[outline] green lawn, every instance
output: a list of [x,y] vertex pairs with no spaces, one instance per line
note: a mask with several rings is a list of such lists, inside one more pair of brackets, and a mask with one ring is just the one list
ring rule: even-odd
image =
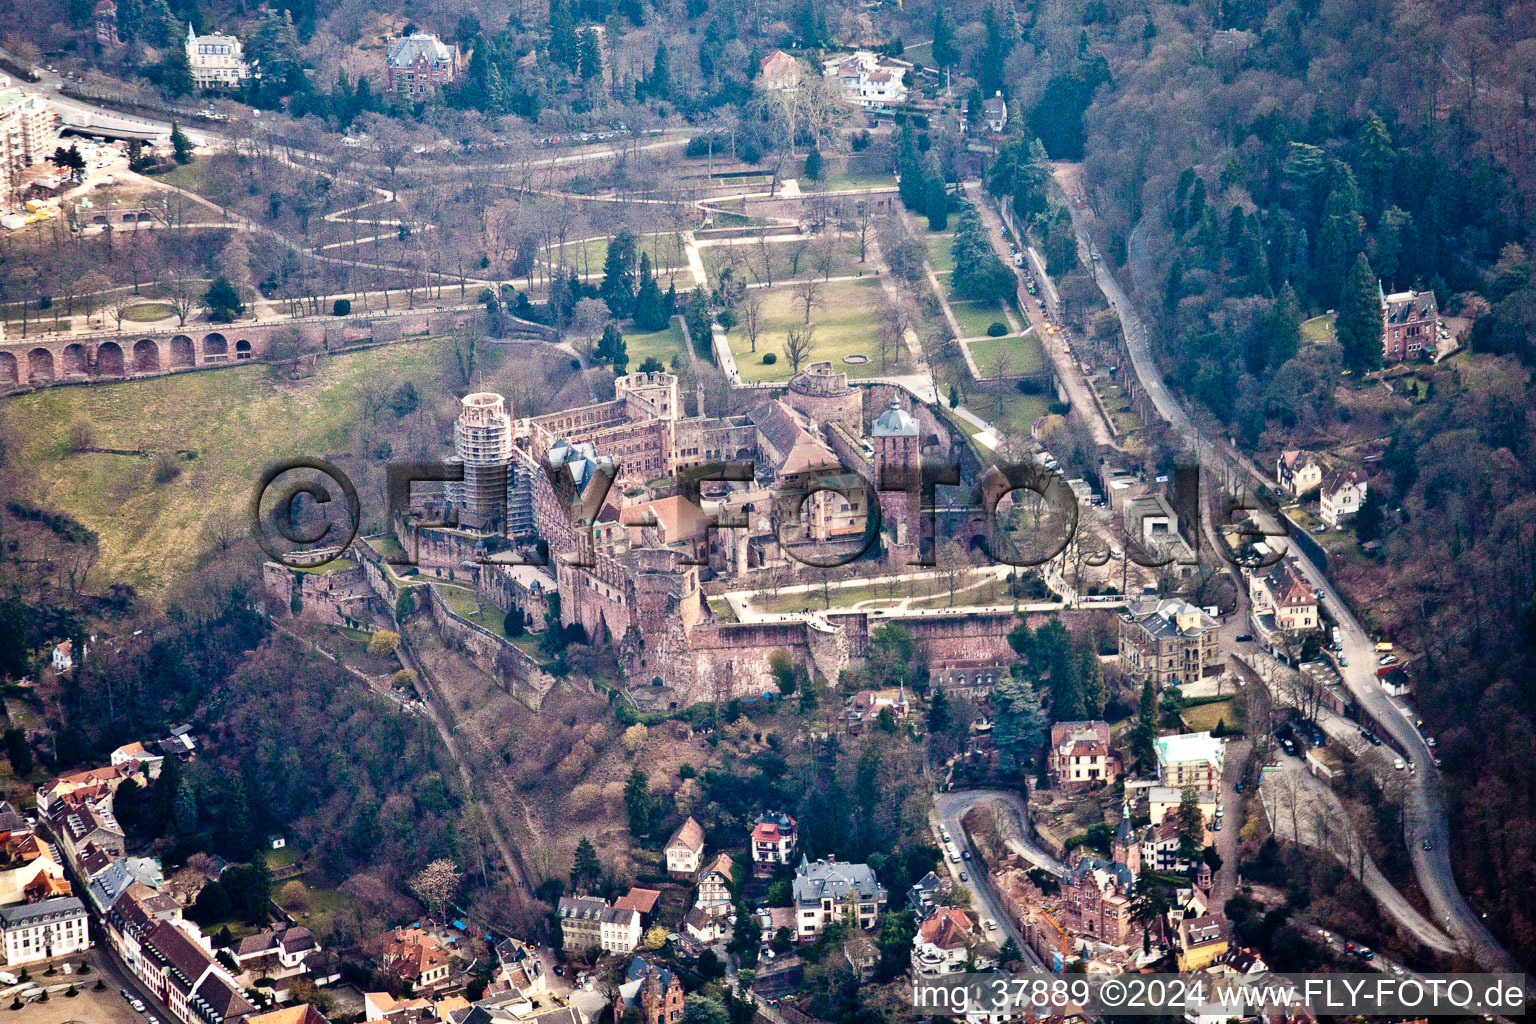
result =
[[506,638],[504,627],[505,614],[491,602],[482,602],[473,591],[457,586],[435,583],[438,592],[447,602],[451,610],[462,617],[501,637]]
[[152,302],[132,306],[124,312],[124,320],[134,322],[154,322],[174,315],[174,309],[169,304]]
[[[12,456],[34,503],[76,518],[100,538],[100,576],[153,591],[191,570],[206,546],[205,526],[217,518],[243,524],[244,509],[264,467],[280,458],[327,456],[355,449],[361,408],[360,385],[366,379],[396,382],[412,379],[423,394],[438,393],[442,347],[424,339],[362,352],[320,356],[313,378],[276,384],[265,366],[249,365],[82,388],[53,388],[4,400],[0,413],[20,441]],[[182,472],[171,481],[155,484],[153,458],[97,453],[72,454],[65,441],[70,424],[79,417],[92,424],[98,448],[153,451],[174,447],[195,450],[196,458],[180,461]],[[383,514],[364,498],[363,517]]]
[[[875,272],[871,263],[860,264],[857,237],[834,239],[829,251],[816,239],[776,242],[764,241],[733,245],[708,245],[700,247],[700,256],[711,284],[718,284],[723,271],[730,266],[736,279],[751,284],[777,284],[793,280],[846,276]],[[822,264],[829,254],[831,259],[829,270],[824,273]]]
[[674,357],[681,357],[686,360],[685,343],[681,327],[674,319],[668,327],[660,331],[650,332],[624,333],[624,343],[629,356],[628,370],[635,373],[647,357],[656,357],[669,372],[672,368]]
[[985,337],[991,324],[1001,323],[1007,326],[1007,317],[1001,303],[994,302],[986,303],[971,300],[951,301],[950,306],[961,328],[963,337]]
[[1336,339],[1334,327],[1335,316],[1331,313],[1302,322],[1301,331],[1303,339],[1314,344],[1333,343]]
[[1220,721],[1229,729],[1241,729],[1244,725],[1242,713],[1232,699],[1209,703],[1183,709],[1180,716],[1191,731],[1212,731]]
[[954,269],[954,263],[952,251],[952,235],[941,233],[928,233],[924,238],[929,262],[937,274],[951,273]]
[[1040,342],[1032,335],[1023,335],[965,341],[979,369],[984,376],[993,376],[999,356],[1004,354],[1008,360],[1004,376],[1026,376],[1040,373],[1044,365],[1044,353]]
[[[828,360],[854,378],[904,373],[911,371],[906,346],[898,342],[882,370],[877,333],[885,302],[878,280],[837,282],[823,287],[820,307],[812,311],[811,321],[815,328],[812,350],[804,362]],[[790,287],[755,291],[762,304],[763,329],[755,354],[750,350],[743,327],[738,326],[729,333],[730,345],[743,381],[788,380],[793,370],[782,349],[789,329],[800,326],[803,317]],[[865,363],[846,363],[843,357],[857,353],[869,357]],[[779,355],[775,365],[763,365],[762,356],[769,351]]]
[[894,176],[889,174],[875,174],[856,172],[838,172],[825,175],[820,181],[813,181],[801,175],[797,180],[802,191],[826,192],[887,187],[893,187],[897,184]]
[[[310,929],[318,940],[323,942],[331,937],[334,929],[333,922],[336,916],[350,904],[350,898],[336,890],[306,887],[303,900],[306,905],[304,909],[298,909],[297,904],[282,908],[290,912],[299,924]],[[286,883],[275,886],[274,899],[282,906],[282,890]]]
[[1020,394],[1012,385],[999,385],[994,393],[974,395],[967,405],[1005,434],[1023,438],[1029,437],[1032,424],[1047,412],[1049,399],[1044,396]]

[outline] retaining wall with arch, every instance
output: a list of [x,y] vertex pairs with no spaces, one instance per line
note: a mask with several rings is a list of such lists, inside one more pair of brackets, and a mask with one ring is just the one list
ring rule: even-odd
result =
[[[438,335],[486,322],[485,311],[478,306],[454,309],[339,318],[321,317],[259,323],[201,324],[128,333],[78,336],[48,334],[36,339],[0,339],[0,393],[69,383],[138,378],[261,360],[267,353],[272,336],[279,330],[296,329],[307,342],[333,352],[361,343],[385,343],[414,337]],[[518,322],[519,331],[545,337],[548,327]]]

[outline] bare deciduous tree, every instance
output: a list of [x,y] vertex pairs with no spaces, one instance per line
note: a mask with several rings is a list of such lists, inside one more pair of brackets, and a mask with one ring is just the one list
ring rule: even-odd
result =
[[793,372],[798,373],[802,363],[812,350],[814,342],[814,326],[807,322],[802,328],[791,328],[788,332],[784,346],[785,356],[790,361]]

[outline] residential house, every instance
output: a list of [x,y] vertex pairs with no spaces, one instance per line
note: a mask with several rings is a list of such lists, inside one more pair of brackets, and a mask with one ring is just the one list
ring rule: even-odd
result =
[[763,89],[771,91],[792,93],[798,91],[802,73],[802,66],[794,57],[782,50],[777,49],[761,58],[759,68],[759,80]]
[[867,50],[858,50],[852,54],[837,55],[823,62],[825,77],[837,79],[843,89],[845,98],[867,110],[882,109],[905,102],[908,92],[905,77],[912,67],[910,63],[879,55]]
[[1122,667],[1137,680],[1151,680],[1156,688],[1196,680],[1208,671],[1219,670],[1224,660],[1218,641],[1219,624],[1197,607],[1178,598],[1133,602],[1119,618],[1119,653]]
[[858,691],[849,701],[845,711],[845,725],[848,732],[856,734],[862,732],[865,727],[877,721],[882,713],[888,710],[895,721],[905,721],[910,711],[910,705],[903,687]]
[[461,69],[460,52],[456,43],[451,49],[434,34],[417,33],[410,36],[395,39],[390,42],[386,54],[386,87],[388,91],[409,99],[420,99],[455,80]]
[[61,865],[55,860],[52,847],[30,832],[7,837],[0,845],[0,859],[13,866],[0,871],[0,905],[37,902],[43,899],[71,895],[71,888]]
[[704,847],[704,834],[702,828],[691,815],[674,833],[664,848],[668,874],[675,878],[692,878],[700,868]]
[[[1160,825],[1171,813],[1176,814],[1182,802],[1183,788],[1158,785],[1148,789],[1151,825]],[[1213,821],[1219,795],[1216,789],[1201,789],[1197,787],[1195,793],[1196,804],[1201,811],[1204,821],[1208,824]]]
[[1318,629],[1320,625],[1319,604],[1316,591],[1290,560],[1282,560],[1266,570],[1255,569],[1249,572],[1250,624],[1264,645],[1273,652],[1296,634]]
[[631,887],[627,894],[615,900],[613,906],[620,909],[635,910],[640,916],[642,929],[650,926],[655,908],[661,895],[659,890]]
[[1276,475],[1281,487],[1294,498],[1298,498],[1321,485],[1324,474],[1324,467],[1320,461],[1313,453],[1303,450],[1284,450],[1278,458]]
[[243,1024],[329,1024],[326,1018],[309,1003],[295,1006],[284,1007],[245,1018]]
[[1383,320],[1382,337],[1382,359],[1385,364],[1416,358],[1432,358],[1436,352],[1439,326],[1437,303],[1433,291],[1419,291],[1411,290],[1385,295],[1378,281],[1378,291]]
[[505,938],[495,948],[498,966],[487,993],[506,991],[514,992],[525,998],[531,1000],[548,992],[548,978],[546,970],[536,948],[530,944],[513,938]]
[[[1132,902],[1135,884],[1135,871],[1122,857],[1106,860],[1094,857],[1083,857],[1061,883],[1059,908],[1063,925],[1068,932],[1115,946],[1126,946],[1132,933]],[[1139,863],[1139,847],[1131,846],[1135,856]],[[1121,825],[1128,830],[1128,822]]]
[[639,912],[633,910],[615,907],[607,907],[599,917],[599,946],[604,952],[625,954],[633,952],[639,944],[642,934]]
[[160,922],[142,936],[133,969],[154,997],[167,1005],[174,1019],[185,1024],[222,1024],[226,1021],[234,1022],[255,1011],[255,1007],[244,998],[235,982],[210,954],[207,942],[189,926]]
[[287,926],[279,928],[264,929],[235,943],[230,952],[242,969],[258,976],[264,976],[276,979],[305,973],[307,959],[319,951],[320,947],[309,929],[298,926]]
[[89,947],[87,916],[83,902],[78,898],[69,896],[20,905],[0,907],[0,932],[4,933],[5,967],[16,967],[82,951]]
[[730,914],[732,902],[731,884],[734,866],[730,857],[722,852],[699,874],[698,893],[694,905],[712,916],[722,916]]
[[91,769],[55,778],[44,784],[37,792],[37,804],[40,814],[49,815],[56,800],[84,790],[84,796],[94,799],[113,792],[122,781],[133,773],[119,766],[103,768]]
[[749,844],[751,851],[754,873],[758,875],[770,875],[777,866],[789,864],[797,840],[797,825],[793,818],[781,812],[766,812],[759,815],[750,834]]
[[397,928],[362,943],[363,952],[376,961],[381,969],[403,981],[410,982],[416,991],[425,991],[445,984],[449,981],[450,963],[448,954],[437,939],[418,928]]
[[1357,469],[1340,469],[1328,474],[1321,485],[1319,518],[1330,527],[1337,529],[1346,518],[1358,513],[1366,498],[1367,492],[1367,483],[1364,473]]
[[965,971],[972,941],[971,935],[975,922],[965,911],[957,908],[945,908],[935,913],[920,924],[914,937],[911,963],[915,975],[924,978]]
[[1177,951],[1177,964],[1180,974],[1207,968],[1228,952],[1230,931],[1226,919],[1218,913],[1181,920],[1175,939]]
[[195,738],[192,734],[192,725],[183,723],[172,727],[168,737],[160,741],[159,745],[162,753],[187,758],[195,754],[197,747]]
[[731,928],[728,914],[711,914],[703,908],[695,906],[685,915],[682,926],[683,933],[699,945],[710,945],[723,939]]
[[1164,786],[1180,790],[1192,785],[1197,791],[1219,788],[1223,768],[1225,740],[1214,737],[1209,731],[1158,737],[1154,743],[1160,780]]
[[110,810],[111,800],[108,794],[96,802],[84,801],[76,803],[77,794],[54,802],[48,817],[51,830],[62,846],[65,856],[74,863],[92,846],[107,857],[123,857],[125,853],[125,835]]
[[1076,792],[1095,785],[1112,783],[1118,775],[1119,762],[1110,746],[1110,729],[1107,722],[1099,721],[1056,722],[1052,727],[1049,768],[1053,784],[1067,792]]
[[243,46],[237,37],[216,33],[199,36],[190,23],[184,47],[196,89],[230,91],[242,88],[252,75],[251,67],[243,58]]
[[994,96],[985,100],[983,104],[983,118],[989,131],[994,134],[999,134],[1003,132],[1006,126],[1008,117],[1008,107],[1002,94],[999,90]]
[[1141,846],[1141,865],[1157,872],[1182,874],[1190,869],[1190,860],[1180,856],[1179,822],[1176,815],[1165,815],[1158,824],[1149,826],[1142,831]]
[[792,884],[796,907],[797,937],[800,941],[808,941],[820,935],[827,925],[840,920],[848,920],[867,930],[873,927],[886,899],[887,893],[867,864],[822,860],[812,863],[803,857]]
[[874,970],[880,959],[880,952],[877,946],[865,936],[856,934],[843,943],[842,951],[845,959],[861,983],[867,983],[872,979]]
[[137,772],[142,769],[152,778],[157,777],[164,760],[163,755],[149,751],[142,742],[135,741],[119,747],[112,752],[110,762],[113,767],[127,767],[130,772]]
[[73,644],[71,640],[66,640],[53,647],[51,662],[52,668],[57,672],[65,672],[73,669]]
[[944,886],[936,872],[930,871],[910,887],[907,897],[907,905],[919,922],[925,920],[938,909],[940,899],[944,894]]
[[243,1024],[329,1024],[326,1018],[309,1003],[295,1006],[284,1007],[245,1018]]
[[578,895],[569,897],[561,897],[558,903],[557,912],[562,927],[562,948],[569,952],[581,952],[602,945],[601,920],[603,913],[609,909],[606,901],[593,896]]
[[612,1005],[614,1021],[621,1021],[626,1011],[633,1009],[639,1012],[642,1024],[675,1024],[682,1019],[685,994],[682,984],[675,972],[636,956],[629,964],[623,981],[614,992]]

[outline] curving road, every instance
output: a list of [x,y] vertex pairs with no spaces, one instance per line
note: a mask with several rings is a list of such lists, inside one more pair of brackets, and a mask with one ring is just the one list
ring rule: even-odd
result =
[[[1355,700],[1380,724],[1391,744],[1419,767],[1406,785],[1406,840],[1419,887],[1430,904],[1436,923],[1445,927],[1461,949],[1490,970],[1517,971],[1519,966],[1486,928],[1458,890],[1449,857],[1450,833],[1432,754],[1407,710],[1382,690],[1374,674],[1376,659],[1373,641],[1340,594],[1300,549],[1292,551],[1294,562],[1318,590],[1320,601],[1337,622],[1349,666],[1340,671]],[[1216,479],[1246,478],[1272,487],[1276,484],[1251,461],[1221,440],[1204,436],[1167,387],[1153,357],[1145,325],[1113,274],[1098,260],[1089,264],[1106,300],[1119,317],[1134,373],[1155,409],[1196,454],[1202,469]],[[1145,220],[1134,228],[1128,244],[1132,274],[1145,282],[1150,276],[1146,247]],[[1081,248],[1089,248],[1091,212],[1068,204]],[[1423,849],[1423,839],[1431,840],[1431,850]]]
[[[1029,840],[1028,813],[1024,799],[1014,792],[1002,790],[965,790],[939,793],[935,796],[934,816],[949,832],[960,850],[973,849],[961,821],[966,812],[979,804],[990,802],[999,803],[1013,816],[1020,839],[1007,841],[1009,848],[1029,861],[1058,875],[1066,873],[1063,866]],[[1034,971],[1044,971],[1046,967],[1004,910],[1000,898],[988,879],[985,865],[978,859],[951,866],[946,860],[941,866],[953,869],[956,887],[968,889],[972,896],[972,907],[983,917],[996,921],[1002,933],[1016,942]],[[963,868],[968,872],[970,882],[959,882],[957,873]]]

